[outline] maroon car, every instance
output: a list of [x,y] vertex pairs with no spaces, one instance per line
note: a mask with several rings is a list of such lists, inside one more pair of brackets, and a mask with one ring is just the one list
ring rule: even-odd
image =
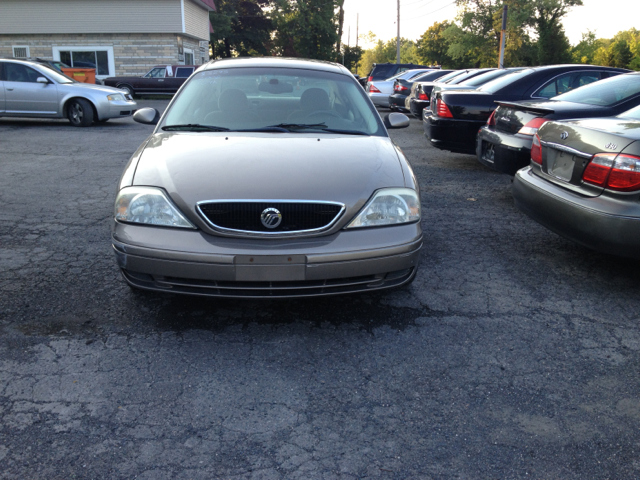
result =
[[193,65],[159,65],[154,67],[147,73],[143,76],[129,76],[109,77],[104,80],[104,85],[118,88],[127,91],[131,94],[175,94],[184,82],[198,67]]

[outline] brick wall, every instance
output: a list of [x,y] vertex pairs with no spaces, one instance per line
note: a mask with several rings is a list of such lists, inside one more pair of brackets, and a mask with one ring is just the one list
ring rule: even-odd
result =
[[[53,58],[52,46],[106,46],[113,47],[116,75],[142,75],[155,65],[160,64],[178,64],[177,34],[40,34],[38,35],[0,35],[0,57],[13,57],[12,45],[25,45],[30,47],[30,54],[32,58],[39,57],[49,59]],[[194,50],[194,64],[201,64],[201,57],[198,40],[183,36],[183,47]],[[205,56],[208,61],[208,51]]]

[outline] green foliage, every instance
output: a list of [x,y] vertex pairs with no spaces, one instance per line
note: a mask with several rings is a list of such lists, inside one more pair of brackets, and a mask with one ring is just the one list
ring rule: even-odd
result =
[[[592,33],[588,38],[591,48],[596,48],[591,59],[591,63],[601,65],[640,70],[640,31],[634,28],[628,30],[619,32],[611,39],[596,39]],[[583,34],[583,41],[576,45],[573,50],[574,60],[580,54],[585,38]],[[586,54],[581,60],[589,59]]]
[[274,35],[276,49],[275,53],[286,56],[301,57],[334,61],[336,57],[336,44],[338,39],[339,7],[342,2],[338,0],[276,0],[272,13],[276,28]]
[[355,68],[362,56],[364,51],[361,47],[350,46],[342,45],[343,57],[343,65],[349,70],[355,73]]
[[[371,69],[373,63],[396,63],[397,51],[397,47],[396,38],[385,42],[378,40],[373,48],[364,51],[358,65],[358,70],[362,75],[366,75]],[[400,63],[419,63],[421,59],[415,42],[401,37],[400,42]]]
[[[430,27],[424,33],[417,42],[417,51],[420,56],[420,63],[428,65],[440,65],[444,68],[458,67],[461,62],[452,58],[448,53],[451,43],[445,36],[445,31],[453,25],[448,21],[442,22],[436,22]],[[465,56],[463,51],[461,57]]]
[[271,0],[216,0],[217,12],[210,12],[210,19],[214,32],[209,35],[214,58],[223,57],[257,55],[268,55],[270,51],[270,45],[271,33],[274,27],[273,22],[267,16],[264,9],[269,6]]

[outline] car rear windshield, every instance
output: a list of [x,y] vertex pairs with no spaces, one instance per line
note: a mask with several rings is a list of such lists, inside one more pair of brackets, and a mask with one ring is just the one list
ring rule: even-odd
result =
[[204,70],[193,74],[170,106],[161,127],[213,129],[280,131],[310,132],[322,132],[322,128],[354,134],[387,136],[379,117],[362,88],[352,76],[324,71],[277,67],[238,67]]
[[417,82],[420,81],[433,81],[437,80],[440,81],[440,79],[454,72],[451,72],[436,70],[424,73],[419,76],[412,79],[412,80]]
[[624,75],[619,75],[583,86],[572,91],[553,97],[553,100],[565,101],[584,104],[602,106],[608,106],[616,104],[640,93],[640,75],[636,74],[628,74]]
[[640,106],[638,106],[623,113],[618,116],[619,117],[627,119],[640,120]]
[[513,73],[518,70],[497,69],[479,75],[475,77],[471,78],[460,83],[460,85],[475,87],[482,85],[510,73]]
[[476,90],[489,93],[495,93],[517,81],[534,73],[536,71],[532,69],[526,69],[518,71],[502,76],[483,85]]

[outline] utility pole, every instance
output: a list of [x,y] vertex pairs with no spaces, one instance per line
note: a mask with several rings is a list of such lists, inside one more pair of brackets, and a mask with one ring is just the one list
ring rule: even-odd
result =
[[506,32],[507,16],[508,6],[505,4],[503,7],[502,24],[501,37],[501,41],[499,59],[499,63],[498,68],[504,68],[504,53],[506,36]]
[[397,0],[397,50],[396,63],[399,64],[400,62],[400,0]]
[[[357,13],[357,17],[356,36],[356,50],[357,52],[358,43],[359,25],[359,13]],[[358,62],[356,62],[355,72],[357,75],[358,71]]]

